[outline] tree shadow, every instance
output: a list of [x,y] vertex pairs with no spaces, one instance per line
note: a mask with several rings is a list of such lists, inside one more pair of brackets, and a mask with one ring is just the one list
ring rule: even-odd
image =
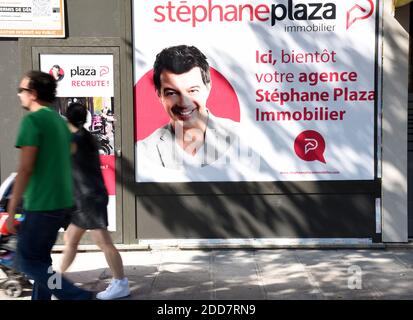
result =
[[[242,250],[213,250],[192,251],[172,250],[164,250],[153,252],[153,259],[149,260],[137,253],[135,258],[131,252],[126,258],[125,273],[130,283],[131,295],[123,300],[276,300],[363,300],[408,299],[413,298],[413,292],[410,284],[413,279],[411,250],[343,250],[295,249],[261,250],[250,249]],[[105,289],[111,278],[108,268],[95,268],[91,265],[89,269],[67,273],[68,278],[89,290],[98,291]],[[360,288],[352,288],[352,276],[358,275],[351,270],[355,268],[360,271]]]

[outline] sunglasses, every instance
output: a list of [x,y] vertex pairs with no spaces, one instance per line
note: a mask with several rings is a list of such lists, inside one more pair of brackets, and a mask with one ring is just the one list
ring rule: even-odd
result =
[[33,90],[28,88],[19,87],[17,90],[18,93],[22,93],[24,91],[29,91],[29,92]]

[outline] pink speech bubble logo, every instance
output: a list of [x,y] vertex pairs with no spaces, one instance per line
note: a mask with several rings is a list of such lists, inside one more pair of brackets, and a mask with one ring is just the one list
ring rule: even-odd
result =
[[351,9],[347,11],[347,19],[346,29],[348,30],[352,24],[353,24],[358,20],[363,20],[368,18],[373,14],[374,10],[374,5],[373,0],[362,0],[364,1],[360,4],[355,4]]
[[100,77],[109,73],[109,67],[107,66],[100,66]]
[[304,131],[297,136],[294,143],[294,150],[298,157],[305,161],[319,161],[323,163],[327,163],[324,158],[325,144],[325,140],[321,134],[313,130]]

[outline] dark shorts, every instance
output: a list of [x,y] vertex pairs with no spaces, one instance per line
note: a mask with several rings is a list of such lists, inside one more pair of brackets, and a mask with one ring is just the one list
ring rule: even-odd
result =
[[87,196],[89,197],[84,197],[77,202],[77,208],[72,212],[70,222],[79,227],[83,229],[93,230],[94,229],[103,229],[107,228],[108,224],[108,215],[107,211],[108,197],[104,197],[100,196],[99,197]]

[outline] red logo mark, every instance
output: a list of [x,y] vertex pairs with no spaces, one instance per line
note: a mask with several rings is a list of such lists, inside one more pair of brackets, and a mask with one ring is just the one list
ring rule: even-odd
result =
[[[363,0],[364,3],[361,5],[357,4],[353,6],[350,10],[347,11],[347,20],[346,29],[348,30],[352,24],[353,25],[357,20],[363,20],[368,18],[372,15],[374,11],[374,7],[373,0]],[[365,2],[367,1],[368,3]]]
[[53,76],[56,81],[59,81],[63,79],[65,74],[64,70],[58,65],[56,63],[55,66],[54,64],[50,70],[49,69],[49,74]]
[[298,157],[305,161],[316,161],[316,160],[321,162],[326,163],[324,157],[325,145],[325,141],[322,135],[316,131],[310,130],[306,130],[308,131],[304,131],[297,136],[294,143],[294,150]]
[[109,73],[109,67],[107,66],[100,66],[100,77]]

